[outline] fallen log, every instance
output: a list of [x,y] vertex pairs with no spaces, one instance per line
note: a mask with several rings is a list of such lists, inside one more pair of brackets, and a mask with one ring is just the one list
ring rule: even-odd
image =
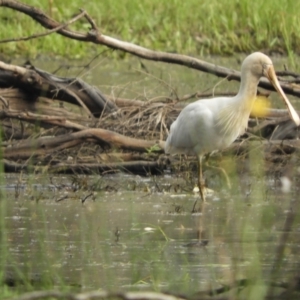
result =
[[2,148],[4,158],[24,159],[38,155],[43,155],[51,153],[77,145],[87,140],[99,143],[101,146],[105,147],[109,146],[127,150],[147,152],[148,151],[162,153],[164,148],[164,141],[150,141],[132,138],[108,130],[97,128],[91,128],[63,135],[51,137],[42,137],[35,139],[31,139],[11,144],[9,147]]
[[115,104],[111,102],[97,89],[89,85],[78,78],[64,78],[53,75],[39,69],[35,68],[31,65],[26,68],[5,63],[0,61],[0,87],[4,88],[13,87],[17,87],[29,92],[31,100],[34,103],[40,95],[49,99],[58,99],[61,101],[65,101],[69,103],[81,106],[89,116],[99,117],[105,110],[110,112],[116,109]]
[[20,172],[22,171],[40,173],[48,172],[46,173],[65,174],[99,174],[103,175],[112,174],[119,172],[123,172],[146,176],[147,175],[162,175],[164,171],[165,166],[158,161],[135,161],[112,163],[101,163],[103,164],[95,163],[58,163],[53,165],[43,166],[36,166],[29,163],[18,163],[5,159],[1,162],[3,163],[5,172]]
[[87,127],[79,124],[68,120],[64,117],[36,114],[26,111],[11,110],[3,109],[5,110],[0,110],[0,119],[10,118],[24,121],[35,124],[39,124],[41,127],[44,124],[55,126],[58,126],[70,129],[77,130],[81,130],[89,128]]

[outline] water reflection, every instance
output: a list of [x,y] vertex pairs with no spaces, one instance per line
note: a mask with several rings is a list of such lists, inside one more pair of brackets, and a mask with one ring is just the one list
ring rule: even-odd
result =
[[[195,197],[192,193],[177,197],[175,193],[150,193],[140,189],[133,191],[122,189],[115,191],[98,191],[94,200],[89,199],[83,204],[80,199],[85,196],[86,191],[76,191],[77,197],[70,197],[64,201],[56,202],[57,187],[64,186],[58,193],[68,193],[68,178],[57,177],[55,185],[44,185],[44,196],[40,201],[30,200],[24,196],[33,188],[28,182],[22,187],[21,195],[17,199],[8,178],[7,200],[1,202],[1,210],[6,230],[5,243],[0,246],[5,258],[2,262],[7,274],[13,278],[20,277],[26,280],[36,281],[41,280],[50,285],[59,285],[63,284],[79,286],[84,290],[94,289],[117,290],[138,290],[145,289],[164,290],[188,294],[219,286],[221,282],[226,282],[236,279],[269,276],[290,205],[290,196],[280,195],[274,186],[269,187],[268,198],[261,189],[266,182],[261,183],[257,180],[251,201],[239,192],[232,192],[229,197],[226,191],[207,205],[203,214],[190,214]],[[299,242],[299,220],[295,220],[285,248],[283,266],[278,276],[281,280],[288,278],[299,266],[298,248]],[[126,181],[136,180],[143,183],[141,178],[133,176],[126,176]],[[175,211],[175,205],[183,207],[180,213]],[[123,176],[115,176],[116,186]],[[110,177],[106,181],[111,182],[114,177]],[[146,183],[151,186],[151,180]]]

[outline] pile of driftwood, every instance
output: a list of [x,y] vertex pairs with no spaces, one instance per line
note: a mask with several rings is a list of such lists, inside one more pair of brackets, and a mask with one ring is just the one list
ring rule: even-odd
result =
[[[0,116],[2,123],[2,138],[3,160],[6,171],[30,170],[35,172],[98,173],[114,172],[120,170],[143,174],[162,172],[167,166],[169,159],[163,153],[165,137],[171,124],[184,106],[176,101],[156,102],[114,98],[104,95],[96,88],[91,86],[77,78],[61,78],[35,68],[30,65],[23,67],[6,64],[1,61],[0,66],[0,97],[1,105]],[[259,122],[255,119],[250,120],[249,132],[245,137],[254,134],[274,140],[265,143],[269,153],[278,152],[279,147],[283,153],[292,152],[299,143],[294,138],[298,135],[285,112],[273,111],[273,115],[279,114],[280,117],[267,119]],[[247,151],[248,142],[237,142],[233,147],[236,152]],[[294,140],[282,142],[288,136]]]
[[[0,96],[1,106],[0,117],[2,121],[3,134],[2,141],[4,163],[6,171],[16,171],[31,169],[35,171],[72,172],[110,172],[119,169],[123,169],[134,172],[146,172],[161,169],[159,161],[159,154],[163,153],[163,136],[160,136],[162,123],[165,130],[169,125],[171,119],[167,120],[166,115],[170,115],[168,105],[154,103],[146,105],[142,102],[123,99],[112,100],[104,95],[97,89],[76,78],[60,78],[28,65],[24,67],[10,65],[0,62]],[[76,104],[79,108],[76,113],[72,107]],[[149,140],[150,135],[153,140]]]
[[[186,96],[182,99],[167,99],[156,101],[146,101],[115,98],[100,91],[84,82],[79,78],[61,78],[48,73],[29,64],[21,67],[0,62],[0,117],[2,125],[2,159],[6,172],[17,172],[24,170],[38,172],[71,173],[107,173],[122,170],[138,174],[162,173],[170,162],[170,158],[164,155],[164,142],[170,126],[184,105],[184,101],[199,97],[198,93]],[[91,18],[84,10],[64,24],[58,23],[39,10],[16,1],[2,0],[0,5],[25,13],[49,31],[30,37],[6,40],[5,42],[34,38],[49,34],[56,33],[85,42],[91,42],[129,53],[145,59],[173,63],[207,72],[231,80],[240,80],[240,72],[211,64],[189,56],[154,51],[101,34]],[[269,110],[267,118],[262,120],[250,119],[248,132],[241,140],[236,142],[229,150],[235,153],[246,153],[252,136],[262,138],[261,145],[272,158],[278,160],[278,155],[291,153],[300,147],[297,130],[290,120],[285,110]],[[282,77],[287,76],[292,79],[281,80],[282,89],[288,94],[300,96],[300,90],[297,86],[300,76],[286,70],[277,74]],[[70,30],[67,26],[81,18],[85,18],[92,28],[88,31],[83,33]],[[269,90],[274,89],[266,79],[261,79],[260,86]],[[74,105],[79,108],[74,111]]]

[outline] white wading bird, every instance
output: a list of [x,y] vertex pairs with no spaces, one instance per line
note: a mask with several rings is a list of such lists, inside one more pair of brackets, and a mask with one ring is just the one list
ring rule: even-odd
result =
[[277,79],[271,59],[258,51],[246,57],[242,64],[241,71],[241,81],[238,94],[234,97],[220,97],[211,99],[199,100],[186,106],[181,112],[178,117],[171,126],[169,135],[165,145],[165,152],[191,155],[197,155],[198,159],[198,182],[200,197],[205,202],[204,187],[204,182],[202,178],[202,160],[204,155],[213,151],[223,149],[227,147],[235,141],[237,137],[244,133],[247,126],[250,113],[254,102],[256,98],[257,88],[259,81],[262,76],[266,76],[280,95],[285,103],[289,112],[291,118],[298,127],[300,120],[298,115],[285,95]]

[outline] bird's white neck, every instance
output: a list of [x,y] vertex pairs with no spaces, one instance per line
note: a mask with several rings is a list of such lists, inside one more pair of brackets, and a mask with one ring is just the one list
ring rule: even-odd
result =
[[259,79],[250,72],[242,72],[242,75],[240,87],[238,94],[234,97],[228,99],[226,106],[219,110],[216,120],[216,127],[220,132],[221,135],[227,137],[227,141],[231,143],[247,128],[249,116],[256,98],[257,86]]
[[239,105],[243,106],[243,107],[247,106],[249,110],[249,114],[250,112],[257,94],[257,87],[259,80],[259,78],[250,73],[246,72],[248,73],[242,73],[241,82],[240,86],[239,91],[235,98],[238,103],[239,101]]

